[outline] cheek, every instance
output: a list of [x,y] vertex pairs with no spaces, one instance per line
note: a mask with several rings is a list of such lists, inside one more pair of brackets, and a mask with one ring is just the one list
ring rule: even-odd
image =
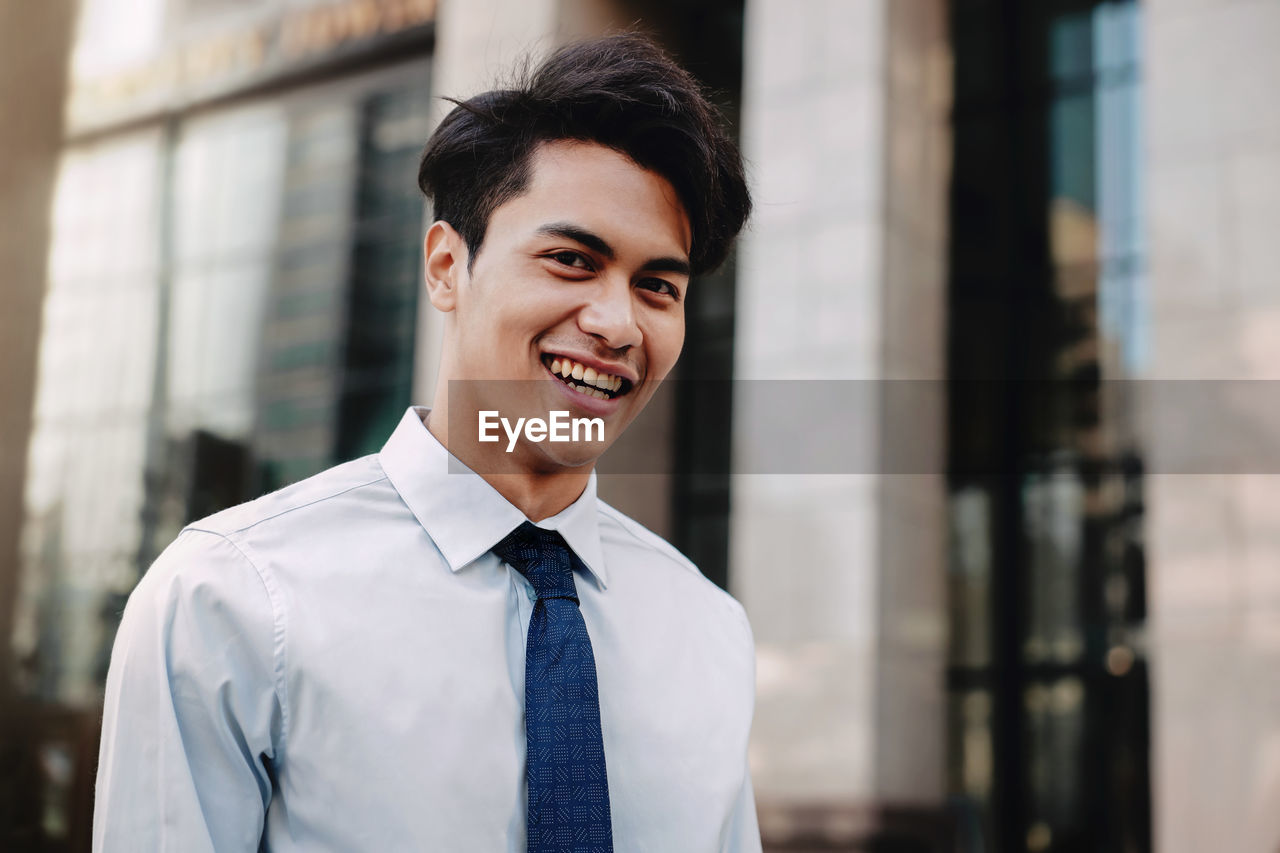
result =
[[649,343],[649,357],[652,365],[656,368],[661,368],[664,374],[674,365],[683,347],[685,328],[683,313],[672,312],[657,318],[650,323],[646,338]]

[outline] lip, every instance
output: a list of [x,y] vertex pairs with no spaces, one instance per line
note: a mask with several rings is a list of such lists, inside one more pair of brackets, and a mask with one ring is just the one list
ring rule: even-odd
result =
[[591,415],[603,417],[608,416],[616,412],[624,398],[620,397],[605,399],[600,399],[589,396],[572,388],[555,375],[544,364],[543,368],[549,379],[557,388],[560,393],[573,405]]
[[553,357],[568,358],[587,366],[594,368],[596,371],[619,376],[629,381],[633,389],[638,383],[638,376],[631,370],[623,365],[603,362],[586,355],[576,354],[572,352],[554,351],[545,351],[542,356],[549,355]]

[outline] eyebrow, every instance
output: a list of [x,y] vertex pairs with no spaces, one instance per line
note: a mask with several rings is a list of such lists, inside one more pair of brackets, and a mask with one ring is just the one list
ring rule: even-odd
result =
[[[616,259],[616,252],[608,242],[598,235],[582,227],[566,222],[556,222],[543,225],[536,230],[536,235],[556,237],[572,240],[610,260]],[[682,258],[671,256],[650,259],[640,267],[646,271],[661,272],[668,272],[691,276],[691,267],[688,261]]]

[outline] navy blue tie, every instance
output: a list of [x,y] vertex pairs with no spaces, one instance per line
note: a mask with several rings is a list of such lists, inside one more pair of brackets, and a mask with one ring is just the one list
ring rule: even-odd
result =
[[542,529],[526,521],[495,546],[492,551],[526,577],[537,594],[526,641],[525,718],[527,749],[527,828],[529,853],[612,853],[613,848],[607,776],[601,729],[595,660],[573,580],[573,568],[582,563],[558,532]]

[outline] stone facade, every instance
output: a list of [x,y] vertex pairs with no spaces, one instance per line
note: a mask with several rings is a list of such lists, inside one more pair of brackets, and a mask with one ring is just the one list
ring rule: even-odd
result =
[[[1264,0],[1156,0],[1146,4],[1147,192],[1151,247],[1151,378],[1186,380],[1274,380],[1280,377],[1280,290],[1275,285],[1280,255],[1280,113],[1275,95],[1280,82],[1280,4]],[[1280,483],[1273,464],[1250,474],[1250,459],[1235,459],[1231,468],[1245,473],[1159,474],[1149,479],[1150,656],[1153,662],[1153,819],[1156,848],[1164,853],[1216,850],[1273,853],[1280,840],[1280,628]],[[1153,468],[1169,470],[1181,460],[1156,458]]]
[[[803,15],[783,0],[753,0],[746,9],[743,146],[752,170],[758,210],[739,250],[736,379],[790,380],[857,381],[877,409],[891,380],[938,379],[946,374],[943,360],[950,72],[945,3],[835,0],[806,4]],[[868,470],[826,474],[742,474],[734,479],[731,588],[751,614],[758,645],[758,704],[752,758],[765,837],[810,836],[847,844],[885,829],[884,809],[937,810],[944,802],[945,493],[940,456],[915,461],[926,474],[906,476]],[[940,406],[926,411],[858,413],[868,426],[849,438],[865,444],[848,457],[877,460],[885,442],[910,429],[912,446],[940,448],[946,413]],[[735,414],[738,471],[757,470],[749,448],[762,423],[743,406]],[[797,441],[805,441],[805,423],[790,424]]]

